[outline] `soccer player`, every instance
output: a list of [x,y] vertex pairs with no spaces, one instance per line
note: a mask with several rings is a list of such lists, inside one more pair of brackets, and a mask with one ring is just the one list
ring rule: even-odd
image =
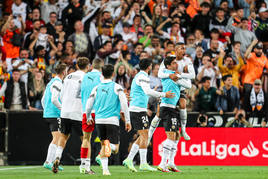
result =
[[[181,79],[175,82],[169,78],[165,78],[161,80],[163,87],[163,92],[169,91],[173,91],[175,93],[175,97],[170,99],[168,98],[163,98],[161,99],[160,110],[160,117],[163,121],[163,125],[165,129],[167,137],[167,138],[163,143],[163,150],[162,159],[160,164],[157,169],[163,172],[167,172],[171,171],[176,172],[181,172],[176,167],[174,163],[174,157],[176,156],[169,157],[174,154],[170,152],[177,149],[177,145],[175,141],[178,141],[180,137],[180,134],[178,129],[178,125],[176,105],[180,98],[180,93],[181,87],[183,87],[187,89],[191,88],[191,81],[183,79]],[[166,68],[165,72],[163,73],[170,74],[174,74],[178,67],[177,66],[176,57],[169,56],[164,60],[164,64]],[[169,163],[167,165],[167,163],[168,158],[169,159]]]
[[[55,159],[55,155],[58,145],[59,138],[60,134],[59,129],[59,125],[60,111],[62,107],[61,103],[59,99],[60,93],[62,86],[62,81],[66,75],[67,74],[66,67],[68,67],[64,64],[60,64],[56,67],[55,72],[56,70],[56,76],[47,84],[46,89],[42,98],[41,102],[44,110],[43,113],[43,117],[47,122],[49,126],[52,136],[52,140],[48,148],[48,151],[46,160],[44,164],[43,163],[44,168],[46,168],[50,170],[52,170],[53,162]],[[59,169],[62,170],[61,166]]]
[[152,59],[142,59],[139,64],[141,70],[135,77],[132,82],[130,96],[131,96],[130,107],[130,115],[133,128],[138,131],[139,136],[133,145],[127,158],[123,161],[123,165],[124,165],[133,172],[137,172],[133,164],[133,159],[139,150],[140,158],[140,165],[139,169],[143,171],[156,171],[156,169],[149,166],[147,162],[147,146],[148,134],[149,122],[147,114],[148,95],[156,97],[163,97],[172,98],[175,96],[170,91],[166,92],[158,92],[150,88],[150,80],[148,75],[152,68]]
[[[71,73],[64,79],[63,86],[61,92],[61,99],[62,103],[60,127],[61,135],[60,133],[59,145],[56,152],[56,158],[53,164],[52,172],[56,173],[58,172],[58,168],[62,154],[63,150],[70,135],[72,131],[76,132],[82,141],[83,132],[82,134],[82,123],[81,125],[82,117],[82,113],[81,90],[81,83],[83,78],[85,74],[89,69],[89,59],[85,57],[79,57],[77,60],[77,65],[78,71]],[[86,172],[86,174],[91,174],[95,173],[91,170]]]
[[[91,135],[94,129],[94,124],[89,125],[87,121],[86,114],[86,106],[87,100],[88,100],[93,88],[99,84],[103,78],[101,73],[101,69],[104,64],[103,60],[97,58],[93,60],[92,67],[93,67],[92,71],[87,73],[84,77],[81,84],[81,96],[82,102],[83,114],[82,125],[83,137],[80,154],[81,158],[80,173],[87,173],[87,171],[90,171],[91,145],[90,142],[91,139]],[[95,115],[95,111],[91,113],[93,120],[94,120]]]
[[[177,81],[179,78],[183,78],[188,80],[190,81],[195,78],[195,73],[193,65],[191,59],[185,56],[185,51],[186,49],[184,43],[177,43],[175,47],[176,59],[178,66],[176,73],[172,74],[168,74],[164,73],[165,67],[164,63],[162,62],[158,73],[158,77],[161,78],[169,78],[173,80],[173,81]],[[190,136],[187,134],[186,129],[187,119],[186,102],[186,98],[187,98],[183,87],[182,87],[180,95],[179,103],[180,113],[181,129],[181,133],[185,140],[190,140]],[[151,126],[149,130],[149,136],[148,138],[149,142],[155,130],[159,123],[160,119],[157,115],[156,115],[152,121]]]
[[[93,108],[95,109],[95,121],[96,129],[101,141],[100,159],[103,170],[103,175],[111,175],[108,169],[108,158],[112,154],[110,152],[117,153],[119,149],[119,134],[120,128],[119,130],[120,108],[124,114],[125,118],[125,128],[128,132],[131,130],[131,126],[127,102],[127,99],[122,87],[118,84],[112,81],[114,74],[114,67],[109,64],[102,67],[102,72],[104,79],[100,84],[93,89],[89,99],[88,99],[86,107],[86,115],[89,117]],[[89,121],[90,125],[94,123],[92,117]]]

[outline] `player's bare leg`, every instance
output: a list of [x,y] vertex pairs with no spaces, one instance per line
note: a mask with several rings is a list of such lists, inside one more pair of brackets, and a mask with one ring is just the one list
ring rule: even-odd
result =
[[186,131],[187,117],[186,103],[186,99],[184,98],[180,98],[179,102],[180,112],[181,128],[181,133],[185,140],[190,140],[190,136],[188,135]]
[[174,134],[176,134],[175,140],[172,147],[169,157],[168,162],[168,167],[169,171],[177,172],[181,172],[181,171],[177,169],[174,161],[177,151],[177,147],[180,137],[181,136],[179,131],[178,131]]
[[91,160],[90,162],[91,156],[91,144],[90,142],[92,133],[90,132],[84,132],[83,130],[83,134],[81,148],[80,152],[81,160],[81,164],[79,168],[80,168],[80,173],[87,174],[96,174],[90,168]]

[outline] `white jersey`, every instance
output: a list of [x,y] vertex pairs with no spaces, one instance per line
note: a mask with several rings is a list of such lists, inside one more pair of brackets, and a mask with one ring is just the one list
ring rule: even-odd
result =
[[85,72],[79,70],[70,74],[64,79],[63,86],[61,92],[62,109],[61,112],[61,118],[65,118],[73,120],[82,121],[82,112],[81,93],[81,83],[83,78],[85,74]]
[[[192,61],[190,58],[184,56],[182,60],[178,60],[176,61],[178,65],[178,70],[180,73],[180,78],[187,79],[190,81],[191,80],[195,78],[195,72]],[[169,74],[165,73],[164,72],[164,71],[166,68],[164,64],[164,61],[163,61],[160,66],[158,74],[159,79],[160,78],[169,78]],[[188,72],[189,73],[184,73],[184,67],[187,66]],[[186,89],[182,87],[181,90],[182,90]]]

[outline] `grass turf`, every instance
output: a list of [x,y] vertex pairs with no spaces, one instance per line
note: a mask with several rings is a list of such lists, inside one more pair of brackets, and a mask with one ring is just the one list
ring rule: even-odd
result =
[[83,175],[79,173],[78,166],[64,166],[64,171],[57,174],[53,174],[50,170],[45,169],[41,166],[0,166],[0,178],[3,179],[54,179],[73,179],[94,178],[125,179],[181,179],[215,179],[224,179],[228,178],[233,179],[268,179],[268,167],[242,166],[237,167],[231,166],[181,166],[178,168],[184,172],[182,173],[172,173],[150,172],[142,172],[132,173],[124,167],[120,166],[109,166],[109,169],[112,175],[113,176],[102,176],[102,172],[101,168],[97,166],[93,166],[92,169],[97,173],[94,175]]

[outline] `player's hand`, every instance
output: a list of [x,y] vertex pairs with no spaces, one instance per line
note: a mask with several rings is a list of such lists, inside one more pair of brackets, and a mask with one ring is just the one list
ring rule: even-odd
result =
[[179,78],[176,74],[170,74],[169,77],[170,79],[176,82]]
[[171,98],[175,97],[175,93],[173,93],[170,91],[166,92],[165,98],[166,97],[167,98]]
[[222,111],[224,110],[220,110],[220,115],[223,115],[224,112]]
[[131,124],[130,123],[126,123],[125,126],[125,130],[128,132],[130,132],[132,128]]

